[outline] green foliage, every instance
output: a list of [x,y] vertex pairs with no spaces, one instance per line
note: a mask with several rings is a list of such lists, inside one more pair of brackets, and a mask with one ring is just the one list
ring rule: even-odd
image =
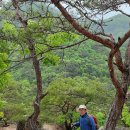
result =
[[8,115],[6,115],[7,119],[11,121],[17,122],[17,121],[25,119],[30,115],[32,111],[29,110],[32,110],[28,108],[25,104],[21,103],[15,104],[16,103],[11,103],[6,106],[6,110],[8,113]]
[[65,122],[66,116],[61,114],[57,116],[56,121],[57,119],[56,123],[59,124],[63,124]]
[[98,123],[99,126],[103,126],[105,121],[105,117],[106,118],[104,113],[100,112],[99,111],[96,115],[96,116]]
[[7,21],[3,21],[3,23],[2,30],[5,35],[10,36],[17,36],[18,33],[16,27],[12,24]]
[[7,63],[6,65],[4,61],[7,59],[7,54],[5,53],[0,53],[0,61],[1,65],[0,63],[0,69],[4,69],[7,68]]
[[2,87],[6,86],[4,85],[8,83],[8,78],[9,80],[10,76],[8,73],[3,74],[3,70],[4,71],[7,69],[8,65],[8,63],[6,63],[7,58],[7,54],[5,53],[0,53],[0,75],[1,73],[0,80],[0,90],[4,88]]
[[6,101],[2,100],[1,95],[0,96],[0,111],[3,110],[6,104]]
[[73,42],[80,37],[76,34],[72,33],[69,33],[71,34],[64,32],[57,32],[59,33],[52,34],[47,37],[47,43],[49,43],[49,45],[54,46],[58,46],[64,44],[65,44],[71,41],[72,42]]
[[51,52],[47,53],[44,55],[45,57],[42,63],[46,64],[45,65],[49,64],[54,65],[58,64],[60,61],[60,57],[57,55]]
[[[53,47],[62,45],[70,43],[70,41],[72,42],[76,41],[79,37],[77,34],[73,33],[62,32],[58,32],[58,29],[56,33],[48,34],[47,30],[48,31],[52,31],[49,29],[53,28],[53,25],[54,21],[50,18],[45,18],[43,19],[39,19],[39,21],[30,20],[28,21],[28,25],[27,32],[25,32],[25,33],[27,37],[29,36],[30,38],[30,36],[34,39],[36,40],[34,40],[36,51],[36,53],[39,54],[42,52],[46,51],[47,50],[51,48],[49,47]],[[47,65],[48,64],[57,65],[55,64],[59,63],[59,57],[56,53],[48,52],[43,55],[44,59],[43,57],[43,62],[41,62]],[[48,15],[50,15],[49,13]]]
[[123,33],[124,35],[127,30],[128,32],[129,24],[129,17],[126,16],[121,14],[119,14],[113,17],[108,19],[108,20],[112,20],[111,19],[113,20],[106,25],[109,25],[105,27],[105,31],[108,33],[112,33],[115,37],[117,40],[118,37],[123,35]]
[[[29,20],[28,23],[28,27],[30,30],[32,32],[41,30],[42,32],[42,29],[46,30],[46,31],[51,29],[51,26],[52,28],[54,21],[53,23],[53,19],[49,18],[39,18],[38,22],[37,20]],[[48,13],[48,16],[45,17],[48,17],[52,15]]]
[[8,121],[16,121],[27,118],[29,115],[30,113],[31,115],[32,110],[31,106],[32,106],[33,97],[30,86],[29,82],[25,80],[20,82],[21,83],[14,81],[12,81],[14,80],[10,78],[10,80],[8,84],[6,84],[6,87],[2,90],[1,91],[2,94],[0,95],[1,99],[0,106],[0,110],[4,112],[6,114],[4,115]]
[[[91,103],[98,99],[99,93],[98,95],[99,90],[101,94],[102,93],[105,86],[105,84],[97,80],[92,80],[85,78],[76,77],[74,78],[61,78],[56,80],[51,83],[47,89],[48,93],[48,94],[44,99],[42,103],[42,106],[44,110],[43,112],[47,114],[46,117],[48,114],[48,119],[42,116],[41,118],[44,120],[49,120],[47,121],[55,123],[54,122],[58,123],[63,124],[65,120],[68,120],[68,122],[70,121],[70,117],[71,115],[73,116],[73,120],[77,120],[79,115],[77,114],[79,113],[75,112],[77,105],[78,107],[81,103],[82,104],[88,103],[88,108],[91,108]],[[91,109],[91,113],[93,113]],[[48,111],[49,108],[49,113]],[[103,101],[103,98],[102,99]]]
[[124,123],[128,126],[130,126],[130,113],[129,109],[125,104],[123,110],[122,115],[122,119]]
[[0,119],[4,117],[4,113],[2,112],[0,112]]
[[9,54],[9,52],[10,48],[9,50],[10,43],[5,40],[0,40],[0,46],[1,58],[3,54],[4,55],[3,58],[4,60],[7,59],[7,54]]
[[[52,18],[43,18],[45,19],[41,19],[39,23],[40,25],[40,27],[42,27],[46,30],[51,30],[51,28],[52,28],[54,23]],[[49,13],[48,12],[47,17],[51,17],[51,14]]]
[[89,40],[85,42],[84,43],[77,47],[77,46],[73,48],[68,49],[63,52],[64,51],[59,51],[58,53],[61,58],[64,58],[63,62],[64,63],[60,65],[60,72],[63,71],[64,71],[63,76],[68,77],[82,76],[86,76],[90,78],[91,79],[95,79],[93,78],[99,77],[102,81],[106,80],[107,83],[108,79],[108,76],[107,65],[106,61],[107,57],[108,49],[104,48],[106,47],[101,46],[94,42],[90,40]]

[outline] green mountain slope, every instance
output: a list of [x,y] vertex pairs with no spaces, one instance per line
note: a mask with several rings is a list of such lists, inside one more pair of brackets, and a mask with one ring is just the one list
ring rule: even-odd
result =
[[129,30],[130,26],[129,27],[130,19],[130,18],[121,14],[119,14],[106,20],[107,21],[113,20],[112,21],[107,23],[107,26],[105,26],[105,32],[110,33],[112,33],[117,39],[118,36],[122,36],[123,34]]
[[[109,74],[107,65],[107,61],[109,49],[108,49],[105,47],[104,47],[98,43],[88,40],[80,45],[81,46],[76,46],[73,48],[68,49],[63,51],[61,50],[56,52],[59,56],[61,59],[61,63],[55,66],[51,65],[42,65],[42,72],[44,83],[47,85],[53,80],[60,77],[74,77],[79,76],[81,77],[86,76],[90,78],[90,79],[99,78],[101,79],[99,80],[105,80],[109,79]],[[109,26],[106,26],[105,29],[107,33],[113,33],[115,37],[121,36],[121,35],[127,31],[129,27],[128,22],[129,24],[129,18],[122,15],[117,15],[111,18],[114,20],[108,23]],[[18,80],[23,79],[21,78],[27,79],[31,82],[33,82],[35,76],[31,73],[34,71],[30,69],[27,74],[23,72],[26,72],[26,66],[29,66],[29,64],[25,64],[23,67],[19,66],[21,67],[20,70],[19,70],[13,74],[16,80]],[[33,67],[28,67],[31,68]]]

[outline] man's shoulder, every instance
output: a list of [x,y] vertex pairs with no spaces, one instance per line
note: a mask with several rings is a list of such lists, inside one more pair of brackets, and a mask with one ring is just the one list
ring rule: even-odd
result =
[[88,115],[88,116],[90,120],[95,122],[94,116],[92,115]]
[[88,116],[93,119],[94,119],[94,116],[89,114]]

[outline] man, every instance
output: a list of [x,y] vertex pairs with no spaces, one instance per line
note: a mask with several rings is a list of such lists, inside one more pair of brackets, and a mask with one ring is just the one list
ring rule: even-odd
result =
[[80,117],[79,122],[74,123],[70,126],[74,127],[75,126],[80,127],[80,130],[96,130],[96,127],[93,117],[91,117],[91,116],[87,114],[87,109],[85,105],[80,105],[78,109],[79,113],[80,113]]

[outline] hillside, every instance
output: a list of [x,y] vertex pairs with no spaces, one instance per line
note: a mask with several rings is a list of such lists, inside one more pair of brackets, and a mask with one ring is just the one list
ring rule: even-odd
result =
[[[107,33],[111,33],[117,38],[123,34],[127,31],[128,31],[130,20],[130,18],[121,14],[117,14],[119,15],[116,15],[110,18],[106,19],[106,23],[107,22],[105,26],[104,26],[106,34]],[[43,9],[40,11],[42,12],[46,11],[46,6],[48,5],[40,4],[36,2],[36,3],[32,5],[34,6],[24,4],[22,9],[25,11],[30,10],[30,8],[33,8],[33,10],[39,12],[39,9]],[[53,6],[49,6],[48,11],[49,9],[49,13],[50,11],[54,16],[59,15],[59,10]]]
[[[76,46],[74,47],[63,51],[61,50],[55,53],[61,58],[61,60],[60,64],[56,65],[57,66],[49,65],[43,66],[42,70],[44,70],[43,73],[43,78],[46,85],[47,85],[53,80],[60,77],[69,77],[82,76],[80,77],[86,76],[90,78],[91,79],[97,78],[97,77],[101,79],[99,80],[105,80],[105,81],[109,79],[109,74],[107,66],[107,61],[106,61],[108,57],[108,49],[104,47],[100,44],[96,43],[92,41],[87,41],[78,46]],[[129,18],[122,15],[117,15],[107,20],[113,19],[113,21],[109,22],[108,26],[105,27],[106,32],[109,33],[113,33],[115,37],[121,36],[124,33],[128,30],[129,24],[128,26],[129,21]],[[28,79],[32,83],[34,78],[35,80],[33,73],[32,75],[33,70],[29,69],[27,73],[23,73],[26,72],[26,68],[31,68],[30,65],[31,64],[24,64],[21,68],[21,65],[19,70],[13,74],[16,79],[17,80],[21,80],[24,76],[24,79]],[[125,49],[124,47],[123,51],[123,53]]]
[[[117,36],[122,36],[127,30],[128,32],[128,28],[130,28],[129,24],[130,22],[130,18],[121,14],[119,14],[110,18],[106,19],[106,25],[104,26],[106,34],[107,33],[111,33],[117,38],[119,37]],[[29,4],[24,4],[22,8],[22,10],[26,11],[32,9],[33,7],[33,11],[40,12],[40,11],[43,12],[42,16],[44,13],[45,11],[46,13],[46,6],[48,5],[42,4],[35,2],[32,6]],[[53,14],[55,16],[59,15],[59,10],[53,6],[49,6],[48,11],[49,9],[49,12]]]
[[[107,26],[105,26],[105,31],[108,33],[112,33],[117,39],[118,36],[122,36],[125,32],[127,32],[130,27],[129,25],[130,21],[130,18],[121,14],[119,14],[117,15],[106,20],[106,21],[110,21],[110,22],[107,23]],[[113,20],[111,21],[109,20]]]

